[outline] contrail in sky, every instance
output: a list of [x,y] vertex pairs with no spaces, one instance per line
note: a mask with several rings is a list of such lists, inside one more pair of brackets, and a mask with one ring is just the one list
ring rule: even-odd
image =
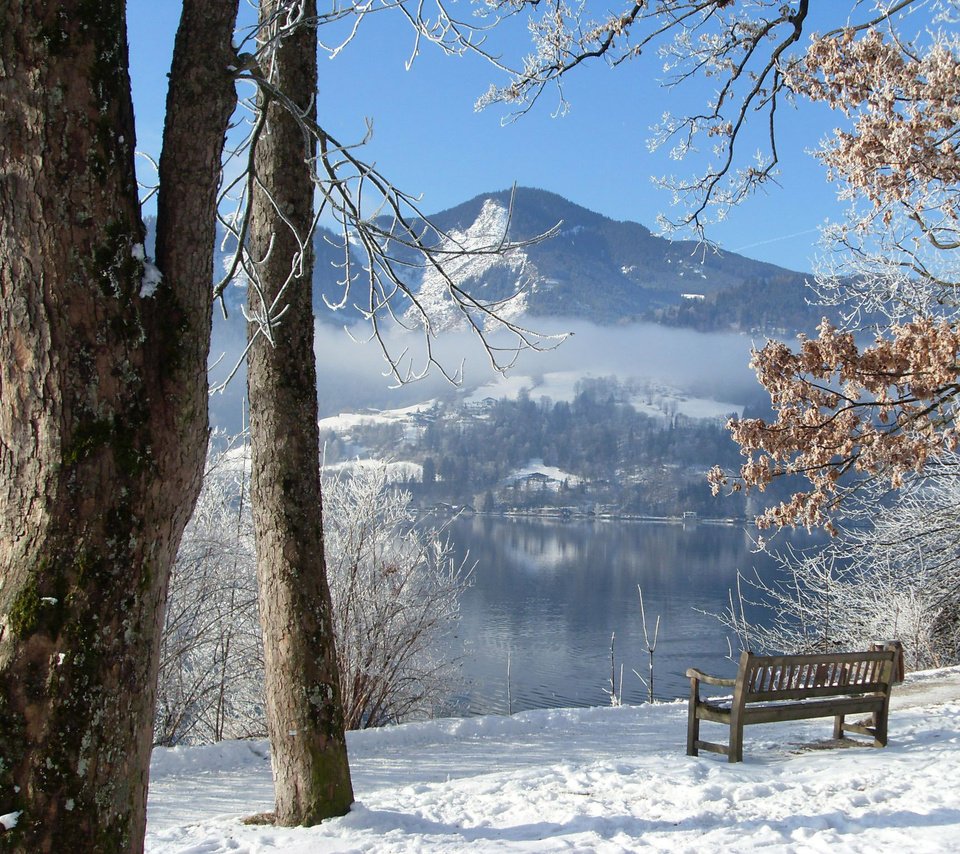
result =
[[813,228],[790,234],[764,240],[745,245],[732,250],[734,252],[739,253],[745,250],[801,236],[819,231],[819,228]]

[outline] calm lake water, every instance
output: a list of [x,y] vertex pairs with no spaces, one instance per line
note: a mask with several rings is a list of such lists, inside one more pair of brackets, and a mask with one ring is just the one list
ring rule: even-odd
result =
[[648,664],[636,586],[642,586],[651,640],[655,618],[660,615],[660,632],[654,659],[655,696],[661,700],[687,695],[686,668],[693,666],[718,675],[732,675],[737,667],[728,659],[727,633],[716,619],[706,614],[724,611],[730,588],[735,588],[737,570],[769,576],[774,564],[768,555],[752,553],[750,535],[739,527],[645,523],[622,521],[560,521],[480,516],[457,519],[449,530],[458,555],[477,562],[472,587],[463,595],[460,635],[463,645],[463,688],[456,698],[460,714],[506,713],[533,708],[604,705],[608,703],[611,633],[616,633],[615,652],[617,675],[623,662],[623,702],[636,703],[647,699],[647,689],[632,669],[646,676]]

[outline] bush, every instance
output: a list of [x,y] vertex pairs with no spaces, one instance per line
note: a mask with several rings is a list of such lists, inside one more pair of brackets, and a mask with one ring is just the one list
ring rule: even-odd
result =
[[[342,472],[324,480],[324,520],[328,578],[333,602],[339,666],[347,727],[359,728],[434,715],[450,693],[458,666],[446,642],[459,617],[459,599],[470,573],[454,562],[442,530],[413,524],[409,493],[393,487],[383,463]],[[203,489],[184,536],[171,579],[161,649],[155,743],[165,745],[206,743],[237,737],[264,735],[263,659],[257,612],[256,569],[251,518],[246,496],[248,460],[245,449],[235,448],[210,454]]]
[[255,562],[252,524],[246,500],[246,456],[242,449],[209,454],[203,488],[183,537],[170,582],[162,637],[154,741],[161,745],[208,743],[228,738],[265,735],[262,644],[257,613]]
[[452,560],[449,545],[440,530],[413,525],[409,508],[411,493],[391,488],[384,465],[327,480],[324,486],[324,520],[327,563],[337,637],[337,651],[347,726],[352,729],[379,725],[432,714],[449,693],[458,663],[449,656],[448,638],[459,617],[459,599],[470,574]]
[[[958,460],[952,457],[928,474],[906,485],[893,504],[886,505],[874,497],[867,497],[824,546],[805,550],[787,550],[779,553],[780,577],[772,582],[750,581],[749,586],[757,596],[745,591],[721,619],[738,634],[742,647],[757,650],[799,652],[863,648],[876,641],[901,640],[904,646],[907,669],[935,668],[960,663],[960,483],[956,478]],[[743,616],[751,604],[760,606],[760,614],[750,621]]]

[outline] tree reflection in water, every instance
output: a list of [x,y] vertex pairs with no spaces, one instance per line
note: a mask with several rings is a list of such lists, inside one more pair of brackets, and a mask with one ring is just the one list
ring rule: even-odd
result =
[[[738,572],[771,577],[775,564],[769,556],[753,552],[750,532],[742,526],[659,524],[618,520],[572,521],[476,516],[455,520],[449,530],[457,555],[477,562],[471,589],[464,594],[458,644],[462,643],[464,683],[456,693],[456,710],[463,715],[507,712],[507,662],[510,657],[512,711],[552,707],[602,705],[608,702],[611,633],[616,632],[616,660],[624,663],[623,702],[636,704],[647,699],[646,689],[632,669],[645,673],[647,661],[637,590],[641,585],[649,621],[662,617],[655,661],[656,695],[659,700],[686,696],[689,685],[683,673],[692,665],[718,675],[735,673],[736,665],[728,659],[727,631],[710,615],[725,609]],[[739,652],[735,638],[730,638],[735,657]]]

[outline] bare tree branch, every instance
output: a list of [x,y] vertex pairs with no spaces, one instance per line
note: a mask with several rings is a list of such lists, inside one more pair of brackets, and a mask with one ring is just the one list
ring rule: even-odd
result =
[[[215,292],[220,299],[231,280],[243,278],[258,292],[258,266],[265,260],[251,257],[247,245],[249,201],[254,187],[262,188],[249,157],[261,135],[270,132],[263,109],[255,102],[281,104],[298,122],[308,150],[316,147],[317,157],[309,166],[320,204],[310,232],[295,235],[303,253],[310,252],[315,231],[322,219],[338,223],[342,257],[339,297],[325,300],[332,309],[352,305],[360,310],[370,325],[370,339],[380,347],[389,374],[398,385],[418,379],[433,367],[454,383],[462,374],[442,363],[433,345],[443,326],[420,296],[421,283],[427,275],[442,284],[446,303],[453,308],[457,324],[475,333],[494,371],[505,372],[523,350],[553,349],[565,336],[540,334],[516,322],[504,311],[512,298],[485,300],[472,296],[458,272],[468,260],[489,256],[506,257],[553,235],[557,229],[516,241],[510,237],[511,220],[508,216],[501,233],[479,242],[443,232],[429,221],[415,197],[395,187],[375,166],[364,161],[359,153],[371,131],[358,143],[343,143],[289,100],[275,78],[273,55],[285,37],[299,28],[322,26],[352,18],[347,34],[330,51],[335,56],[356,34],[364,18],[373,12],[398,11],[413,29],[415,56],[424,40],[449,53],[477,52],[497,65],[497,60],[483,51],[484,32],[497,21],[467,23],[454,17],[443,3],[435,3],[428,18],[426,3],[384,2],[338,6],[314,19],[303,16],[300,4],[289,1],[268,18],[256,34],[248,34],[243,44],[257,44],[256,52],[238,55],[237,76],[252,85],[253,95],[242,103],[250,117],[245,137],[232,149],[232,159],[243,167],[227,184],[222,195],[220,220],[234,255]],[[284,310],[286,287],[294,287],[299,274],[296,262],[277,298],[247,307],[246,320],[270,340]],[[422,342],[417,356],[406,346],[395,352],[388,336],[391,329],[419,329]],[[526,286],[518,282],[518,294]]]

